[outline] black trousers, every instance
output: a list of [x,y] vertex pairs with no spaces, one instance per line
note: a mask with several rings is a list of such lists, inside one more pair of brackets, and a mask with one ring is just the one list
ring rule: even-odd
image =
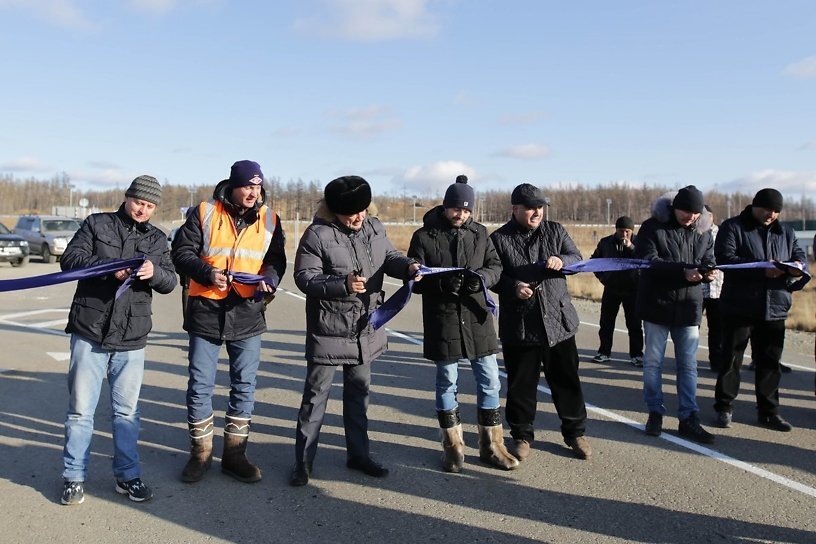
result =
[[626,325],[629,338],[629,357],[642,357],[644,341],[643,337],[642,322],[636,314],[635,307],[636,293],[624,294],[605,288],[602,296],[599,334],[600,344],[598,353],[609,356],[612,349],[615,324],[620,306],[623,306]]
[[[296,460],[312,463],[315,457],[320,433],[333,380],[337,366],[313,364],[310,361],[307,365],[307,372],[301,404],[298,415],[295,446]],[[369,458],[369,447],[367,410],[369,398],[371,364],[361,364],[359,365],[343,365],[343,419],[347,453],[350,458]]]
[[715,298],[704,298],[703,305],[706,317],[708,332],[709,362],[712,370],[719,370],[723,361],[723,339],[722,320],[720,310],[719,299]]
[[756,364],[755,375],[755,385],[758,415],[763,417],[778,414],[779,400],[778,390],[781,376],[780,361],[784,345],[785,327],[784,320],[767,321],[761,320],[748,320],[730,316],[723,323],[723,331],[724,363],[719,372],[715,390],[715,410],[719,412],[731,412],[740,387],[740,372],[744,352],[750,338],[753,360]]
[[572,438],[584,435],[587,413],[578,372],[578,356],[575,338],[572,337],[554,346],[542,345],[503,345],[504,364],[508,378],[508,389],[505,414],[512,438],[534,441],[534,422],[537,406],[537,388],[542,370],[551,391],[554,405],[561,422],[561,432],[564,438]]

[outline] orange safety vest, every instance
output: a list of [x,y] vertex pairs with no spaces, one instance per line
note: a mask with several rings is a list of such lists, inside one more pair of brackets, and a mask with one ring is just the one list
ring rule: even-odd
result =
[[[200,203],[199,210],[203,245],[200,256],[202,260],[215,268],[229,271],[259,274],[263,267],[263,260],[270,246],[276,226],[277,215],[264,204],[258,211],[258,219],[238,233],[233,220],[220,201],[210,201]],[[227,296],[229,289],[221,291],[212,286],[204,286],[191,278],[188,296],[199,296],[212,299],[222,299]],[[256,290],[256,286],[230,282],[230,288],[236,291],[242,298],[251,298]]]

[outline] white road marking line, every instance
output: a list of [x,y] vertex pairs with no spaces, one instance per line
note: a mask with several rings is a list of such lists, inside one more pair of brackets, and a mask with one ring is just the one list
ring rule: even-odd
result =
[[46,352],[47,354],[57,361],[65,361],[70,359],[70,352]]
[[[816,488],[811,487],[782,476],[714,450],[664,432],[659,438],[713,459],[730,465],[812,497],[816,497]],[[642,431],[644,430],[644,425],[611,411],[586,403],[587,410],[606,418]],[[410,342],[416,345],[422,345],[422,341],[400,332],[386,328],[387,333]],[[550,396],[552,391],[545,386],[539,385],[538,390]],[[506,379],[508,375],[500,370],[499,374]]]
[[48,328],[52,327],[56,325],[66,325],[68,321],[66,317],[63,319],[55,320],[36,323],[27,324],[26,326],[33,328]]
[[17,313],[13,314],[5,314],[0,316],[0,320],[16,319],[16,318],[55,312],[68,313],[70,310],[67,308],[51,308],[47,309],[35,310],[30,311]]

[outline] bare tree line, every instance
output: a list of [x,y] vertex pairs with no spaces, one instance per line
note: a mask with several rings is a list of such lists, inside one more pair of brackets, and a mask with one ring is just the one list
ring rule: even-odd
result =
[[[649,216],[651,203],[660,194],[676,188],[664,186],[632,185],[621,182],[591,187],[580,184],[541,187],[549,202],[546,213],[550,219],[566,223],[609,224],[622,215],[628,215],[639,223]],[[55,206],[77,206],[81,198],[87,199],[90,207],[106,210],[116,209],[123,200],[123,188],[100,190],[81,190],[74,185],[67,174],[63,173],[46,180],[33,178],[19,180],[9,175],[0,175],[0,214],[7,215],[29,213],[49,214]],[[291,180],[285,183],[274,177],[267,181],[266,189],[268,197],[283,220],[307,220],[312,217],[323,194],[323,184],[317,180]],[[441,195],[376,194],[374,198],[381,220],[397,222],[421,222],[424,212],[441,203]],[[214,185],[202,186],[175,185],[164,180],[162,204],[155,215],[157,220],[172,220],[181,217],[181,209],[211,197]],[[477,189],[474,217],[484,223],[498,223],[508,220],[510,205],[510,190],[481,190]],[[735,215],[750,203],[753,195],[742,193],[724,193],[715,190],[706,192],[706,201],[719,219]],[[807,197],[796,202],[791,194],[785,212],[785,220],[805,221],[814,219],[814,201]]]

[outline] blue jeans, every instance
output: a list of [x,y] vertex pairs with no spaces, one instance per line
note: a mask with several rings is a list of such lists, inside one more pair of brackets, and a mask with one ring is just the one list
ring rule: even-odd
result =
[[696,400],[697,380],[697,367],[696,354],[699,342],[699,326],[671,327],[644,321],[645,343],[643,362],[644,396],[649,412],[657,412],[664,415],[666,410],[663,404],[662,381],[662,368],[669,333],[674,343],[678,402],[678,418],[682,420],[699,411]]
[[500,403],[499,398],[501,384],[499,378],[497,361],[495,354],[470,360],[464,359],[449,362],[443,361],[437,361],[436,384],[436,410],[441,411],[455,410],[458,406],[457,395],[458,363],[468,362],[471,364],[477,387],[477,408],[486,410],[497,409]]
[[140,424],[138,402],[144,369],[144,349],[125,351],[110,351],[74,333],[70,340],[71,352],[68,375],[69,405],[65,423],[64,467],[63,478],[68,481],[84,481],[87,473],[94,422],[94,416],[104,378],[108,376],[112,413],[112,429],[114,449],[113,470],[115,478],[126,481],[140,476],[139,457],[137,447]]
[[225,342],[229,360],[230,392],[226,415],[250,419],[253,410],[257,371],[259,366],[261,334],[238,341],[223,341],[190,334],[188,358],[188,368],[189,378],[186,399],[189,423],[197,422],[208,418],[213,414],[212,399],[215,383],[217,364],[221,346]]

